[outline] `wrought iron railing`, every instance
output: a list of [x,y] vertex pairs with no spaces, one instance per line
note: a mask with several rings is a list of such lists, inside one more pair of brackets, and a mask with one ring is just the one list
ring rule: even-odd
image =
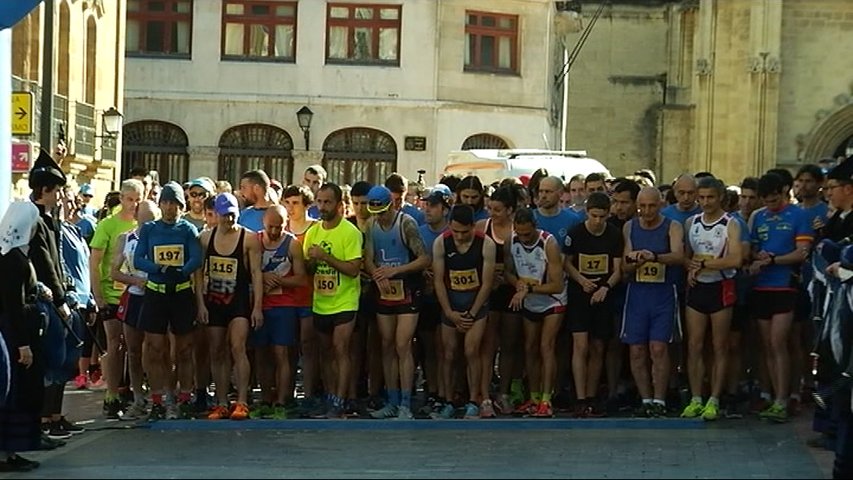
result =
[[77,155],[82,155],[94,157],[95,147],[96,124],[95,121],[95,110],[93,105],[80,102],[76,102],[75,127],[75,151]]

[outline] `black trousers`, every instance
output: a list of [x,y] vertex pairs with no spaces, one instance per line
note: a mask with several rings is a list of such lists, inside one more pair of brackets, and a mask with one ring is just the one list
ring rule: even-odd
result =
[[52,415],[61,415],[62,411],[62,406],[64,394],[64,384],[53,384],[45,387],[44,400],[44,404],[42,410],[42,417],[48,417]]

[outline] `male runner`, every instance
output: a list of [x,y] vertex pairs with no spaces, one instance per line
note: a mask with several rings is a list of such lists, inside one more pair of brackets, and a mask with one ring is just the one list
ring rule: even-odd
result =
[[[631,370],[642,400],[641,412],[646,416],[664,416],[666,412],[666,393],[670,371],[670,359],[668,345],[673,339],[674,330],[679,326],[675,267],[683,264],[683,228],[679,222],[671,220],[661,215],[662,198],[660,191],[652,187],[644,187],[637,197],[639,215],[625,224],[623,231],[625,246],[625,262],[623,267],[629,278],[620,336],[623,342],[629,345]],[[649,357],[651,361],[651,376],[649,369]]]
[[[553,417],[551,400],[556,379],[556,361],[555,352],[556,338],[561,326],[567,303],[567,285],[563,270],[562,256],[555,236],[537,227],[536,215],[529,208],[519,208],[514,215],[514,231],[509,248],[505,248],[505,281],[517,289],[509,305],[516,311],[520,311],[523,322],[525,353],[525,365],[530,391],[530,399],[515,410],[517,412],[539,417]],[[546,177],[540,184],[539,200],[552,197],[553,177]]]
[[355,225],[342,218],[343,194],[339,186],[331,182],[320,187],[317,196],[317,204],[322,223],[308,230],[303,246],[306,256],[307,270],[313,274],[313,300],[314,326],[327,350],[333,351],[337,369],[337,376],[327,388],[330,395],[331,404],[326,414],[326,418],[339,418],[343,416],[351,375],[351,339],[358,307],[361,287],[359,276],[362,262],[362,234]]
[[[685,227],[687,238],[685,254],[688,286],[686,307],[687,349],[687,365],[692,399],[680,416],[687,418],[701,417],[710,421],[718,418],[721,394],[725,383],[725,373],[728,367],[728,347],[733,305],[736,301],[735,276],[743,261],[740,224],[723,210],[722,202],[725,194],[725,186],[721,181],[711,177],[706,177],[699,180],[697,187],[698,201],[704,213],[687,220]],[[711,394],[706,405],[702,405],[702,394],[705,377],[704,353],[707,329],[710,321],[714,361],[711,378]]]
[[[142,319],[141,313],[147,278],[147,273],[136,268],[134,262],[135,251],[138,244],[139,233],[138,228],[121,235],[118,240],[111,266],[111,277],[113,281],[128,286],[117,314],[123,322],[123,335],[126,348],[131,391],[133,395],[133,403],[122,412],[120,419],[126,421],[137,420],[145,415],[145,395],[142,388],[144,371],[143,362],[143,344],[146,333],[140,327]],[[160,208],[151,200],[142,200],[137,207],[136,218],[138,227],[160,218]]]
[[[137,244],[133,256],[134,267],[148,274],[139,325],[145,332],[145,339],[149,379],[152,395],[151,418],[177,419],[182,412],[188,413],[194,379],[192,348],[195,308],[190,277],[201,265],[203,256],[197,238],[198,234],[194,226],[179,217],[185,207],[184,189],[175,182],[170,182],[163,186],[159,199],[159,207],[162,213],[161,220],[146,223],[139,228]],[[175,348],[175,359],[179,389],[177,401],[180,405],[176,405],[174,392],[168,391],[171,382],[172,358],[168,332],[174,334]]]
[[383,369],[389,402],[380,410],[372,413],[375,418],[385,418],[395,416],[399,419],[412,419],[411,396],[414,384],[415,365],[412,350],[412,341],[416,329],[421,301],[421,273],[429,264],[430,259],[426,254],[416,221],[411,217],[393,205],[391,192],[387,187],[379,185],[371,188],[368,194],[368,211],[373,215],[367,226],[365,248],[365,271],[374,278],[377,320],[382,339]]
[[753,247],[753,259],[749,272],[756,276],[753,291],[753,318],[758,320],[767,364],[773,389],[776,396],[773,404],[759,414],[761,418],[784,423],[788,418],[787,403],[790,392],[790,358],[788,343],[797,297],[796,273],[807,257],[814,237],[814,231],[804,211],[789,202],[785,179],[774,173],[767,173],[759,179],[758,193],[766,208],[758,211],[752,216],[750,229]]
[[121,403],[118,396],[118,389],[122,375],[123,355],[119,355],[119,346],[121,342],[122,324],[117,320],[116,313],[121,296],[124,290],[124,285],[115,283],[109,275],[119,236],[136,227],[135,215],[138,202],[143,199],[144,185],[138,180],[125,180],[121,185],[121,209],[116,213],[99,222],[91,242],[90,277],[94,297],[99,309],[99,316],[103,322],[107,343],[102,363],[107,385],[104,404],[104,413],[107,418],[118,419]]
[[[199,324],[206,325],[210,347],[210,355],[217,399],[217,404],[208,415],[208,419],[222,419],[227,416],[234,420],[245,420],[248,416],[250,365],[246,350],[246,344],[250,329],[258,330],[263,324],[263,297],[264,285],[261,268],[261,247],[258,238],[247,228],[237,223],[240,213],[237,199],[232,194],[224,193],[216,196],[215,207],[220,223],[213,230],[202,232],[199,238],[204,255],[205,267],[196,273],[196,285],[203,285],[207,281],[206,289],[198,288],[196,292]],[[227,356],[230,351],[233,363],[237,393],[237,401],[229,413],[227,395],[231,377],[228,367]]]
[[[253,333],[252,342],[258,354],[263,349],[272,349],[275,371],[275,397],[272,406],[272,418],[277,419],[285,418],[285,404],[293,400],[293,374],[290,349],[296,346],[296,330],[298,318],[298,309],[302,307],[296,288],[307,284],[302,245],[293,234],[284,231],[284,226],[286,213],[284,207],[277,205],[268,208],[264,218],[264,230],[259,237],[263,250],[262,265],[264,288],[264,325]],[[268,399],[271,395],[266,392],[262,392]]]
[[442,310],[442,339],[444,356],[441,371],[445,388],[453,386],[453,367],[460,334],[463,338],[463,348],[467,366],[467,375],[469,390],[469,400],[465,408],[465,418],[479,418],[480,412],[478,403],[488,398],[488,392],[481,392],[481,381],[482,369],[480,348],[489,308],[488,302],[494,277],[495,259],[495,246],[492,240],[474,231],[474,211],[470,205],[455,205],[450,214],[450,228],[433,243],[433,265],[435,293]]
[[[422,345],[423,363],[427,381],[427,407],[430,416],[438,416],[445,408],[450,409],[446,412],[448,419],[453,413],[453,406],[448,403],[448,399],[452,399],[451,387],[444,384],[441,367],[443,360],[440,326],[441,308],[435,295],[434,274],[431,264],[424,272],[424,293],[417,331],[418,339]],[[448,228],[448,217],[452,193],[446,185],[436,184],[422,199],[424,203],[425,223],[418,228],[427,253],[432,261],[433,246],[437,238],[441,237]]]
[[573,307],[567,314],[573,334],[572,369],[578,403],[577,415],[582,417],[589,416],[601,416],[601,411],[594,402],[597,392],[604,359],[605,344],[614,334],[614,311],[613,298],[610,293],[614,286],[621,282],[622,253],[624,248],[622,235],[619,229],[607,222],[611,208],[610,198],[603,192],[592,192],[586,201],[586,221],[568,233],[563,248],[565,270],[571,281],[569,288],[569,304]]

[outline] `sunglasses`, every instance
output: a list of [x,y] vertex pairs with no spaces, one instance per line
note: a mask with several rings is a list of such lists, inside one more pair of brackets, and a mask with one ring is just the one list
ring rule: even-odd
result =
[[383,207],[387,204],[386,203],[379,201],[371,201],[367,203],[369,204],[368,205],[372,207]]
[[195,198],[205,198],[209,195],[208,194],[207,192],[190,192],[189,195],[190,197]]

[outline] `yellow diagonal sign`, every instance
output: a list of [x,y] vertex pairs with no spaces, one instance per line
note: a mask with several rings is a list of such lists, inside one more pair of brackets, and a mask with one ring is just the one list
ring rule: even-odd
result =
[[33,128],[33,97],[31,92],[12,92],[12,115],[11,119],[12,129],[12,135],[31,135]]

